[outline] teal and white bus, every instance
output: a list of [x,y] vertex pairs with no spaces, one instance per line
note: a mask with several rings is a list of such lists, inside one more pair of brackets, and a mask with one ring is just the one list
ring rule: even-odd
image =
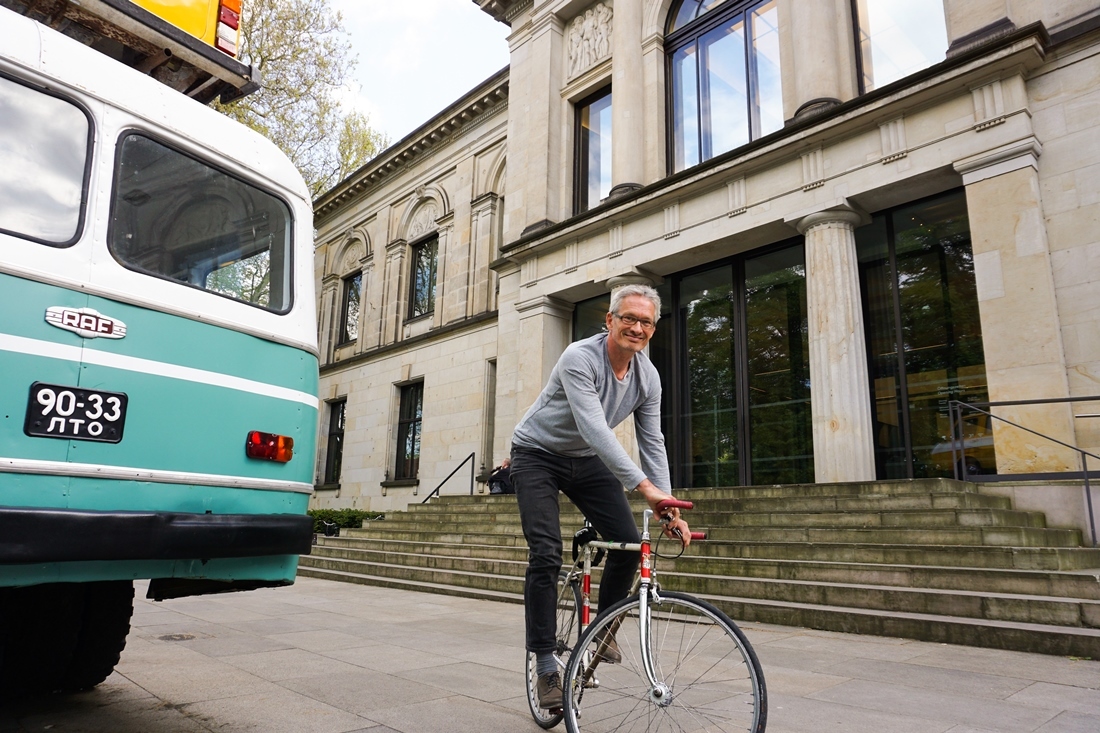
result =
[[292,584],[299,554],[309,553],[313,526],[306,512],[313,477],[318,381],[310,196],[298,171],[271,142],[184,95],[28,18],[0,7],[0,694],[85,688],[102,682],[117,662],[129,628],[135,579],[149,579],[148,596],[159,599]]

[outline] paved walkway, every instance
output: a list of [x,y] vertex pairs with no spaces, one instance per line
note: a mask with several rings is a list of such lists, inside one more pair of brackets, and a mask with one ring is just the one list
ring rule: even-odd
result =
[[[18,703],[0,712],[0,733],[50,731],[54,733],[201,733],[205,732],[314,733],[538,733],[527,711],[523,688],[522,608],[516,605],[303,579],[291,588],[153,603],[140,598],[136,604],[133,632],[116,673],[93,692]],[[763,662],[770,698],[769,733],[986,733],[990,732],[1095,733],[1100,730],[1100,662],[755,624],[743,625]]]

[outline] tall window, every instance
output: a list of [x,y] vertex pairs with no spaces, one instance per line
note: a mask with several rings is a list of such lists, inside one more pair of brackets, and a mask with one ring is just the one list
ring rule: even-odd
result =
[[678,171],[733,149],[781,128],[783,124],[782,90],[779,45],[777,0],[747,2],[732,0],[682,0],[670,13],[666,46],[668,50],[671,87],[670,120],[672,169]]
[[435,305],[437,265],[437,253],[438,237],[433,237],[412,246],[412,253],[409,318],[413,319],[433,313]]
[[329,402],[329,421],[327,445],[323,483],[327,485],[334,485],[339,483],[341,473],[343,441],[345,427],[346,407],[346,399]]
[[362,272],[345,278],[343,286],[343,304],[341,322],[341,331],[340,344],[354,342],[358,337],[360,306],[362,283]]
[[575,199],[574,204],[575,214],[587,211],[609,195],[612,185],[612,124],[611,115],[612,95],[609,87],[576,105]]
[[883,86],[922,69],[944,60],[948,46],[943,1],[939,0],[855,0],[858,38],[858,46],[862,91],[866,92]]
[[[880,479],[952,475],[950,429],[946,403],[953,398],[971,402],[988,400],[985,363],[965,195],[961,190],[880,214],[856,233],[869,357],[877,470]],[[960,468],[967,473],[994,473],[995,464],[988,424],[967,425],[966,455]]]
[[401,387],[398,426],[398,436],[395,475],[395,479],[412,479],[418,476],[423,405],[423,381]]

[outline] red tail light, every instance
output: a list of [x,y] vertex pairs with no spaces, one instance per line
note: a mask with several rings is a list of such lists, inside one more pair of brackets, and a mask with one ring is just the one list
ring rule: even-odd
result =
[[246,440],[246,455],[251,458],[269,460],[281,463],[288,463],[293,458],[293,438],[285,436],[257,431],[250,431]]
[[241,11],[241,0],[220,0],[215,42],[215,47],[229,55],[236,57],[238,48],[240,15]]

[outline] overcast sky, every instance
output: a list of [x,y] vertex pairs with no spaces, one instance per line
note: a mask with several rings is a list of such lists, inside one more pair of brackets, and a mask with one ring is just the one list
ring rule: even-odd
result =
[[390,142],[395,143],[470,90],[508,64],[507,26],[495,21],[471,0],[331,0],[333,8],[340,11],[358,63],[354,76],[359,88],[350,102],[369,115],[372,127],[388,135]]

